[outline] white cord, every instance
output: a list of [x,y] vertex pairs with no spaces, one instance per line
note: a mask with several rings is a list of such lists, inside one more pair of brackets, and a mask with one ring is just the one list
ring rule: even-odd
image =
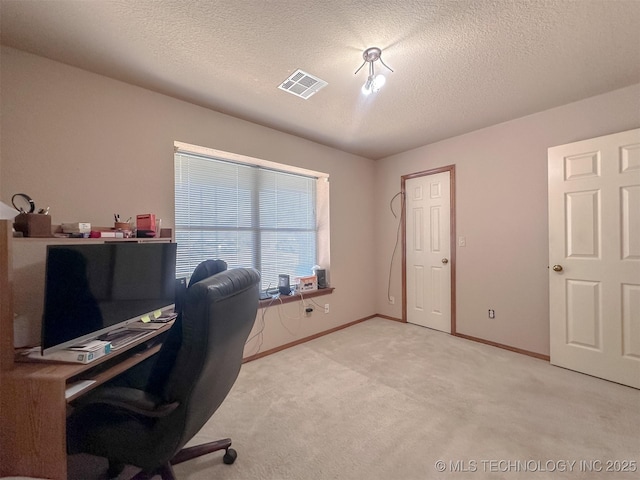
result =
[[[302,317],[302,312],[300,309],[297,317],[289,317],[283,312],[282,308],[284,304],[281,298],[279,298],[280,302],[280,305],[278,305],[278,312],[279,320],[282,326],[292,336],[297,335],[289,329],[285,324],[282,317],[284,316],[287,320],[293,320],[298,322],[297,328],[295,329],[297,333],[300,329]],[[302,301],[299,305],[302,306]]]
[[396,240],[390,261],[389,273],[388,280],[388,287],[387,291],[388,301],[391,302],[391,278],[394,258],[396,253],[399,242],[400,236],[401,231],[402,219],[404,215],[405,207],[405,196],[402,191],[395,194],[392,198],[390,202],[390,209],[395,218],[399,218],[396,214],[393,209],[393,202],[397,196],[401,196],[401,206],[400,219],[398,220],[398,224],[396,236]]

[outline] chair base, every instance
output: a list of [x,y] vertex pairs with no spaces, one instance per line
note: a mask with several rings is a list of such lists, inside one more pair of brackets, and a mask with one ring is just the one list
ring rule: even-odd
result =
[[203,455],[225,449],[225,454],[223,460],[225,464],[232,464],[235,460],[237,456],[237,452],[233,449],[230,448],[232,443],[231,438],[228,438],[206,443],[187,448],[181,450],[171,459],[170,464],[175,465]]
[[[206,454],[221,450],[225,450],[225,454],[222,461],[226,464],[233,464],[237,457],[237,453],[234,449],[230,448],[232,443],[230,438],[214,441],[180,450],[169,462],[151,471],[142,471],[136,474],[131,480],[149,480],[158,474],[162,480],[177,480],[174,472],[172,466]],[[110,462],[109,471],[110,474],[120,467],[119,465],[113,465],[113,470]],[[122,471],[122,467],[116,474],[116,476]]]

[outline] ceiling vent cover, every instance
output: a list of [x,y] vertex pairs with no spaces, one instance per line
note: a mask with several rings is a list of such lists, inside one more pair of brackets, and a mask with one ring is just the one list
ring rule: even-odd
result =
[[329,83],[320,79],[299,69],[298,69],[278,87],[278,88],[306,100]]

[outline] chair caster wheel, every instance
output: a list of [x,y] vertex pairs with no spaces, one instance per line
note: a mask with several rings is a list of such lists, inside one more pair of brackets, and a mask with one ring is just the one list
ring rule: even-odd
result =
[[230,465],[234,463],[237,457],[237,452],[232,448],[228,448],[230,449],[227,449],[225,454],[223,458],[223,462],[228,465]]

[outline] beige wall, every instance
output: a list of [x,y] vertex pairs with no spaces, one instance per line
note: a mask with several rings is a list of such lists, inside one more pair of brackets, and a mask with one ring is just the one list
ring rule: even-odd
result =
[[[547,149],[553,146],[630,129],[640,126],[640,84],[429,145],[378,161],[376,165],[376,248],[377,270],[385,273],[377,276],[377,312],[401,318],[400,302],[390,306],[387,301],[387,274],[394,243],[397,223],[389,209],[389,199],[400,190],[400,176],[452,164],[456,165],[456,221],[457,235],[466,237],[466,247],[458,247],[456,251],[457,332],[545,355],[549,354],[547,183]],[[401,298],[401,259],[399,253],[394,262],[391,295]],[[490,307],[496,311],[496,318],[491,321],[486,313]]]
[[329,315],[317,310],[309,317],[298,318],[298,305],[294,304],[282,309],[272,308],[267,312],[262,351],[375,313],[375,296],[368,279],[374,276],[372,261],[374,254],[374,162],[267,128],[120,82],[12,49],[2,47],[1,91],[0,200],[10,204],[12,193],[25,192],[40,206],[50,206],[53,223],[88,221],[95,225],[111,225],[115,211],[125,218],[138,213],[155,212],[163,221],[163,227],[173,226],[174,207],[173,188],[173,141],[179,141],[324,172],[330,174],[331,216],[331,283],[336,289],[334,294],[317,299],[319,304],[330,303]]

